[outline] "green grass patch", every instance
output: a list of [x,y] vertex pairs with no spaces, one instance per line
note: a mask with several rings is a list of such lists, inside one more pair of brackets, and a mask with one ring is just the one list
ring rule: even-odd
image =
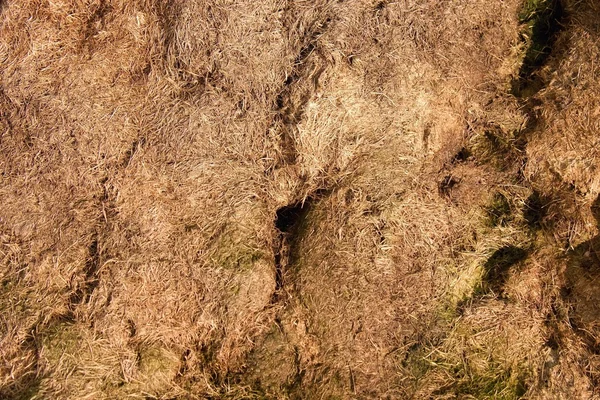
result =
[[263,252],[257,248],[252,247],[252,241],[247,238],[239,238],[232,235],[223,235],[219,240],[214,249],[215,249],[212,258],[213,263],[225,269],[239,271],[250,270],[254,264],[256,262],[265,256]]
[[458,378],[457,382],[450,387],[440,389],[437,395],[442,395],[453,394],[461,398],[464,396],[470,396],[477,399],[512,400],[520,399],[525,395],[527,388],[525,381],[525,376],[517,371],[503,369],[499,366],[496,368],[492,366],[488,370],[478,374],[473,374],[462,365],[454,368],[453,373],[456,378]]
[[486,225],[491,226],[489,227],[505,226],[509,223],[512,218],[512,211],[510,203],[506,196],[503,194],[498,192],[493,195],[491,202],[486,206],[484,208],[486,216]]

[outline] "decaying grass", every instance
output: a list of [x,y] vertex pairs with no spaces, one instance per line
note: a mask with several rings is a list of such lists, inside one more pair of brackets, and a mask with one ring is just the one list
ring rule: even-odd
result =
[[595,1],[367,0],[71,1],[0,1],[0,397],[17,399],[142,398],[389,398],[440,399],[593,398],[599,386],[598,231],[600,224],[598,158],[598,6]]

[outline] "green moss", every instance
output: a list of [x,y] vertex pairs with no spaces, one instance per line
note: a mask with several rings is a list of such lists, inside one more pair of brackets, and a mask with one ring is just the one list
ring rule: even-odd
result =
[[490,367],[485,373],[472,375],[462,368],[458,367],[454,372],[460,380],[448,391],[458,396],[470,395],[478,399],[513,400],[519,399],[523,397],[527,390],[525,379],[525,374],[514,371],[512,369],[504,370],[499,365],[498,368]]
[[467,380],[456,385],[453,391],[456,395],[469,395],[479,399],[487,399],[506,400],[521,399],[527,390],[524,379],[514,375],[509,371],[505,371],[498,375],[498,371],[494,370],[490,370],[488,375],[476,375],[471,377]]
[[228,235],[223,235],[217,243],[215,253],[212,258],[214,263],[223,268],[237,270],[244,270],[251,269],[255,262],[264,257],[263,252],[256,248],[250,247],[250,241],[246,239],[245,241]]
[[73,357],[73,355],[80,353],[82,339],[74,325],[67,323],[59,323],[49,328],[43,340],[43,348],[44,354],[50,363],[53,364],[58,363],[64,355],[71,355],[65,359],[72,360],[75,367],[76,363]]
[[419,379],[423,378],[430,369],[431,365],[427,358],[428,349],[426,349],[422,344],[418,343],[411,346],[404,355],[404,359],[402,360],[401,365],[412,375],[413,379]]
[[179,363],[179,360],[169,352],[159,347],[149,347],[142,349],[139,353],[139,367],[141,373],[152,379],[163,379],[170,380],[170,378],[174,377],[177,371]]
[[240,269],[248,269],[252,267],[256,261],[260,260],[263,256],[262,252],[254,251],[246,249],[235,249],[230,253],[225,254],[224,257],[219,260],[219,264],[225,268]]
[[523,359],[510,363],[506,361],[506,336],[490,336],[483,340],[475,339],[482,331],[476,326],[458,322],[452,335],[451,347],[445,348],[448,353],[444,351],[438,352],[437,358],[431,361],[433,366],[444,369],[452,379],[451,383],[437,390],[434,395],[455,398],[495,399],[514,400],[522,398],[527,391],[529,382],[534,368]]
[[519,131],[511,131],[498,126],[493,126],[474,136],[471,140],[471,148],[474,156],[479,164],[488,164],[498,170],[503,172],[512,170],[519,164],[522,153],[523,142],[522,137]]
[[486,219],[486,224],[491,227],[502,226],[506,226],[511,219],[511,206],[508,200],[504,194],[500,193],[495,193],[490,203],[485,207]]

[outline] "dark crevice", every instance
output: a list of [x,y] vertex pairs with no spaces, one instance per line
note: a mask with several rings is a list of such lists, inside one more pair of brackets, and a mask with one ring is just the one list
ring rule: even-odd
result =
[[121,163],[122,167],[126,167],[125,168],[129,166],[135,154],[145,143],[145,139],[146,138],[142,137],[133,141],[130,147],[126,152],[122,162]]
[[[103,178],[100,183],[104,186],[102,193],[99,197],[99,206],[101,209],[100,224],[93,236],[89,245],[87,257],[82,272],[84,282],[78,283],[74,291],[70,296],[68,302],[71,318],[75,318],[75,312],[77,307],[90,301],[92,294],[100,284],[100,278],[99,274],[102,263],[102,254],[101,241],[102,233],[116,213],[114,205],[114,200],[107,185],[108,178]],[[110,296],[106,301],[110,303]]]
[[283,251],[285,250],[284,246],[287,247],[284,238],[281,233],[277,239],[277,243],[275,250],[275,257],[274,255],[276,271],[275,280],[275,292],[273,296],[273,302],[276,302],[282,289],[284,285],[284,280],[283,271],[282,258],[284,258]]
[[98,237],[95,236],[88,248],[88,256],[83,271],[84,277],[84,281],[71,295],[69,299],[69,303],[73,311],[76,306],[88,301],[92,293],[99,284],[99,279],[98,274],[100,267],[100,252],[98,246]]
[[427,152],[429,148],[429,139],[431,135],[431,128],[428,124],[428,126],[426,126],[423,132],[422,140],[424,147],[424,151]]
[[294,101],[293,97],[294,87],[302,78],[307,76],[311,70],[315,70],[312,79],[315,91],[318,86],[318,80],[325,68],[314,68],[313,64],[309,62],[309,58],[317,49],[317,43],[319,39],[331,23],[331,18],[328,17],[321,22],[315,24],[315,28],[308,33],[304,41],[304,45],[300,50],[295,59],[291,73],[286,77],[281,90],[277,96],[275,102],[275,115],[274,120],[269,129],[273,127],[278,127],[279,131],[279,144],[282,154],[282,158],[278,163],[278,167],[295,164],[297,155],[294,133],[296,126],[303,117],[306,105],[309,101],[312,95],[312,89],[306,89],[304,93],[300,95],[300,101]]
[[[309,61],[310,56],[318,50],[318,40],[333,21],[329,16],[320,21],[315,22],[303,40],[304,45],[300,49],[294,60],[292,71],[286,78],[280,91],[275,100],[274,119],[269,128],[269,132],[276,128],[281,156],[274,167],[279,168],[296,163],[297,152],[294,133],[305,112],[305,107],[318,87],[318,80],[324,70],[324,66],[316,66],[314,62]],[[273,246],[276,275],[275,277],[276,285],[272,302],[277,302],[280,298],[284,285],[286,268],[292,263],[295,245],[300,227],[314,200],[322,195],[324,191],[318,191],[301,201],[296,201],[277,210],[274,223],[277,234]],[[302,78],[311,78],[313,85],[308,88],[295,88]]]
[[294,350],[293,359],[294,371],[293,375],[289,381],[285,383],[286,392],[291,393],[301,390],[302,386],[302,382],[304,377],[304,372],[302,368],[300,350],[298,346],[294,346]]
[[[280,91],[275,100],[274,118],[267,131],[276,130],[281,155],[274,165],[274,169],[296,164],[297,152],[294,134],[304,114],[306,105],[309,101],[318,87],[318,80],[326,67],[315,65],[315,61],[309,60],[312,54],[318,51],[318,41],[332,22],[331,17],[326,17],[319,21],[315,21],[304,37],[303,44],[294,60],[292,70],[286,78]],[[272,302],[277,302],[280,298],[284,285],[286,268],[293,262],[295,245],[300,227],[313,202],[322,195],[324,191],[317,191],[301,201],[296,201],[278,209],[274,223],[276,232],[276,236],[273,246],[276,275],[276,285]],[[311,78],[313,86],[307,88],[295,87],[305,78]]]
[[298,242],[300,238],[306,218],[312,208],[313,204],[331,191],[323,189],[317,191],[302,201],[298,201],[286,206],[279,208],[276,212],[276,217],[274,222],[276,233],[275,241],[273,246],[276,275],[276,289],[271,302],[276,302],[281,298],[281,294],[285,284],[287,270],[295,262]]
[[278,298],[284,286],[284,275],[286,269],[292,261],[292,256],[291,251],[294,245],[299,228],[304,218],[309,210],[313,200],[309,199],[303,202],[298,202],[278,209],[276,213],[275,226],[277,232],[277,236],[274,247],[274,252],[276,276],[276,285],[274,299]]
[[523,216],[528,225],[532,229],[541,229],[542,222],[547,213],[549,204],[549,199],[544,196],[537,191],[534,191],[526,200],[524,206]]
[[128,334],[130,338],[133,338],[137,333],[137,328],[135,322],[131,319],[127,319],[126,323],[127,327]]
[[189,367],[188,365],[191,354],[192,354],[191,349],[186,349],[182,354],[180,358],[180,364],[177,375],[177,378],[180,378],[184,376],[187,372]]
[[288,206],[283,207],[277,210],[275,224],[276,228],[282,233],[290,233],[297,225],[299,221],[307,209],[305,208],[309,205],[310,201],[308,202],[302,202],[298,203]]

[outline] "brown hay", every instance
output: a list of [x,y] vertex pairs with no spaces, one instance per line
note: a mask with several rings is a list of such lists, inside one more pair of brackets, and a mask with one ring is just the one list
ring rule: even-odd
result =
[[[527,44],[517,18],[522,1],[329,1],[112,1],[0,1],[0,398],[519,398],[587,398],[598,387],[598,311],[595,304],[597,232],[593,203],[600,193],[597,117],[598,7],[595,2],[564,1],[567,15],[547,62],[533,73],[544,87],[531,98],[510,95],[511,82],[518,79]],[[295,210],[285,232],[279,232],[277,219],[285,207]]]

